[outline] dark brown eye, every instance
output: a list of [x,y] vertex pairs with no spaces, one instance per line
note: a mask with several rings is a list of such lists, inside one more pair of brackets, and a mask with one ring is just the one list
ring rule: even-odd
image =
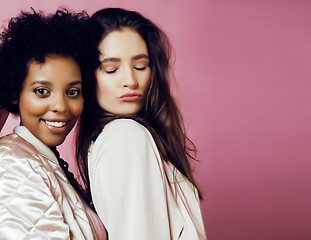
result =
[[50,91],[48,89],[44,88],[36,88],[35,90],[34,88],[34,92],[35,94],[40,96],[41,97],[45,97],[50,95]]
[[71,96],[69,97],[74,97],[78,96],[81,92],[79,89],[73,88],[75,89],[70,89],[67,91],[67,95]]

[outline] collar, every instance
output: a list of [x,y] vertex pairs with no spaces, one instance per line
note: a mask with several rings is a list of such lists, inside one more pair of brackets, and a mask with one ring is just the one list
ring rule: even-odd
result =
[[40,153],[42,155],[58,165],[58,161],[56,157],[50,148],[45,144],[38,139],[24,126],[16,126],[13,131],[18,135],[34,146]]

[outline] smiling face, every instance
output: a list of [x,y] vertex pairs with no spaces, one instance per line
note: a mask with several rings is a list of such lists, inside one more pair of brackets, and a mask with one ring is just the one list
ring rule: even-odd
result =
[[99,44],[98,48],[101,54],[100,57],[101,66],[96,70],[97,88],[97,100],[101,108],[111,113],[124,115],[135,114],[141,110],[145,102],[146,95],[150,84],[151,72],[149,65],[149,59],[147,47],[145,42],[139,34],[129,28],[125,28],[119,31],[114,31],[105,36],[103,40]]
[[59,145],[64,141],[67,135],[73,127],[82,111],[83,104],[83,100],[81,92],[81,88],[82,80],[79,66],[72,58],[59,56],[46,57],[44,64],[33,61],[29,63],[28,73],[24,81],[19,101],[19,105],[21,120],[21,125],[25,126],[32,134],[44,143],[51,147]]

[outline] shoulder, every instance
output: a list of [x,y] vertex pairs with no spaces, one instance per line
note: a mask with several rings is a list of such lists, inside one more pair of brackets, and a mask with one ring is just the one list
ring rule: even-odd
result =
[[1,138],[0,139],[0,157],[1,161],[3,160],[3,156],[5,155],[9,155],[16,158],[20,158],[21,160],[25,159],[29,157],[33,157],[37,155],[37,151],[35,147],[17,134],[13,133],[8,135]]
[[28,153],[33,152],[35,148],[20,136],[14,133],[10,134],[1,138],[0,139],[0,151],[1,155],[5,154],[16,155],[24,155]]
[[138,155],[142,155],[151,150],[151,152],[157,152],[157,148],[153,138],[148,130],[144,126],[137,122],[133,120],[129,119],[118,119],[111,122],[105,126],[101,133],[92,145],[89,152],[89,158],[96,158],[106,156],[110,156],[105,159],[114,158],[127,159],[130,157],[134,157],[139,160]]
[[125,141],[127,142],[129,141],[134,143],[140,140],[152,139],[152,137],[149,131],[141,124],[131,119],[118,119],[111,122],[105,126],[100,135],[99,135],[97,140],[101,141],[102,140],[109,139],[109,141],[113,141],[113,139],[117,140],[121,143]]
[[48,178],[49,172],[45,163],[44,155],[43,157],[34,146],[18,135],[14,133],[3,137],[0,140],[0,169],[5,170],[5,174],[0,177],[10,176],[10,174],[17,175],[14,177],[26,178],[30,173],[34,174],[36,179]]
[[149,132],[143,125],[139,123],[134,120],[130,119],[119,119],[115,120],[106,125],[103,131],[119,131],[119,132],[123,131],[123,133],[129,132],[130,133],[135,133],[139,132],[144,133]]
[[[11,134],[0,139],[0,172],[3,174],[0,174],[1,181],[0,182],[0,187],[2,190],[2,195],[5,192],[8,196],[18,191],[21,192],[29,187],[33,193],[34,192],[45,191],[47,185],[54,183],[51,179],[49,173],[44,166],[42,157],[33,146],[21,137],[16,134]],[[11,188],[4,187],[9,184]],[[19,187],[24,186],[22,190]],[[22,181],[23,185],[19,185]]]

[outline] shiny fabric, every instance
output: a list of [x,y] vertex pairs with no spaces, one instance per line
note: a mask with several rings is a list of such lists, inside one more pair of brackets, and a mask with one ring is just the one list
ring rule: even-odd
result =
[[[190,240],[205,240],[206,238],[197,190],[171,163],[162,161],[155,143],[151,135],[147,129],[135,121],[127,119],[118,119],[108,124],[90,148],[89,159],[89,172],[92,196],[96,210],[108,232],[109,240],[135,240],[139,239],[150,240],[167,240],[171,239]],[[174,174],[178,180],[172,179]]]
[[108,238],[106,230],[102,222],[96,213],[86,204],[85,205],[86,209],[89,216],[92,222],[96,232],[97,238],[99,240],[107,240]]
[[0,139],[0,239],[5,240],[10,239],[14,240],[25,239],[75,239],[79,240],[84,239],[97,239],[94,228],[90,220],[83,203],[66,178],[63,171],[59,166],[56,157],[48,147],[32,135],[25,127],[20,126],[14,129],[14,133]]

